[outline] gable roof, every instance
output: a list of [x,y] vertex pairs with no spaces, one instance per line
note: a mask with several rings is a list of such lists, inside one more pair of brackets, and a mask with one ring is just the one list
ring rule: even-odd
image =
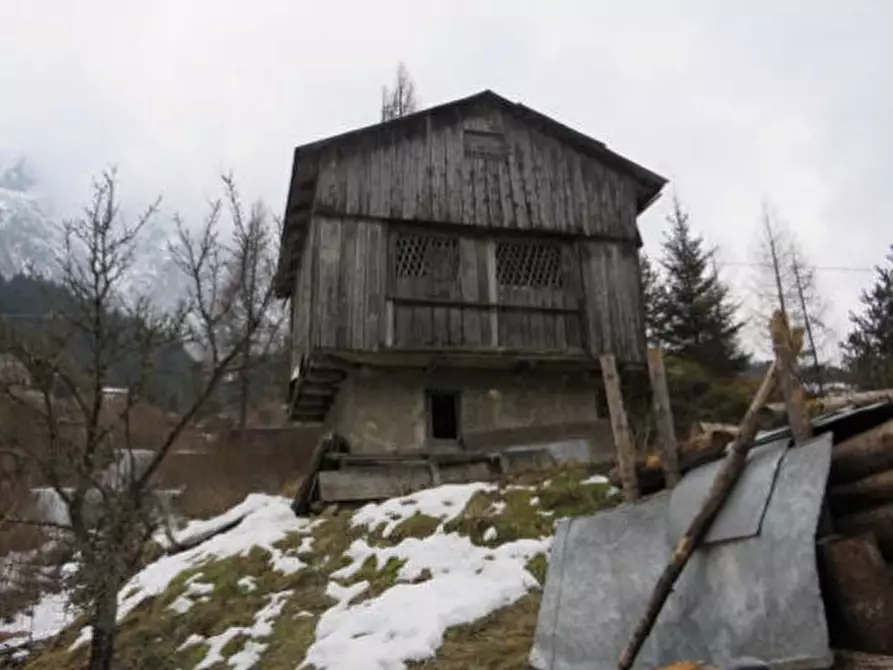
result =
[[458,108],[484,103],[488,103],[514,116],[527,124],[632,178],[636,186],[637,213],[641,214],[657,199],[667,179],[609,149],[603,142],[594,139],[520,103],[515,103],[487,89],[470,96],[427,108],[401,117],[355,129],[298,146],[295,150],[285,212],[278,276],[279,295],[286,296],[290,291],[290,278],[286,278],[287,266],[293,267],[294,260],[289,258],[295,251],[295,236],[289,231],[295,227],[290,219],[290,212],[294,211],[299,196],[295,191],[300,165],[315,154],[343,143],[353,143],[364,135],[411,126],[427,116],[444,114]]

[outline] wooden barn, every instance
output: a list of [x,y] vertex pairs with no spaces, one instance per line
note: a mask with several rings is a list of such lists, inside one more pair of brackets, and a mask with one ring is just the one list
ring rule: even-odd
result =
[[290,299],[293,362],[288,411],[296,422],[319,423],[342,438],[353,455],[450,452],[581,437],[613,454],[610,432],[599,406],[598,355],[611,352],[621,364],[642,364],[645,359],[643,307],[639,281],[637,218],[658,196],[667,180],[608,149],[605,145],[524,106],[487,91],[397,119],[301,146],[295,150],[277,278],[278,296]]

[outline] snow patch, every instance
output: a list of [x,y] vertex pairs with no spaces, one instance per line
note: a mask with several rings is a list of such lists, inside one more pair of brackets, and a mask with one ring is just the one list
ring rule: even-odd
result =
[[364,526],[372,531],[384,525],[381,536],[389,537],[392,531],[403,521],[418,513],[440,519],[445,524],[460,515],[474,494],[496,490],[496,485],[478,482],[466,484],[451,484],[421,491],[406,496],[390,499],[381,503],[370,503],[356,512],[352,521],[353,527]]
[[[293,591],[287,590],[270,595],[270,602],[255,614],[254,622],[251,627],[233,627],[216,636],[200,640],[209,647],[203,660],[196,666],[195,670],[201,670],[223,662],[236,670],[250,670],[258,665],[261,655],[266,649],[268,645],[262,642],[258,642],[256,638],[266,638],[272,635],[274,623],[281,613],[285,603]],[[246,636],[250,638],[241,650],[227,659],[222,656],[222,650],[229,642],[238,636]]]
[[[296,518],[291,508],[289,499],[271,495],[252,494],[242,503],[220,516],[202,523],[201,529],[224,526],[240,515],[244,515],[243,521],[232,529],[212,537],[206,541],[184,552],[166,556],[149,565],[131,579],[123,588],[119,597],[119,622],[146,599],[164,593],[176,576],[207,561],[246,555],[257,546],[270,552],[273,567],[294,568],[294,563],[284,560],[287,556],[273,545],[291,533],[309,533],[315,525],[304,518]],[[72,648],[76,647],[91,639],[86,627]],[[191,524],[186,530],[194,530],[198,524]]]
[[[16,638],[20,639],[29,638],[36,640],[44,639],[55,635],[72,623],[76,616],[69,604],[69,597],[64,593],[46,595],[29,610],[18,614],[10,623],[0,623],[0,633],[13,635],[9,642],[15,642]],[[0,643],[0,649],[4,649],[4,643]]]

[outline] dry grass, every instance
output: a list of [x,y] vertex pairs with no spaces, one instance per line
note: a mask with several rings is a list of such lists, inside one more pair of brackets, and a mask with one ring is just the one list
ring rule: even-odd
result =
[[234,432],[219,434],[208,440],[196,432],[185,438],[180,448],[165,461],[160,473],[160,487],[183,488],[184,492],[175,503],[177,511],[190,518],[206,518],[223,512],[241,501],[250,493],[287,494],[291,489],[295,491],[307,469],[310,455],[319,437],[318,430],[288,428],[250,429],[244,437]]
[[409,667],[421,670],[465,670],[472,667],[478,670],[529,670],[528,658],[535,631],[540,602],[540,593],[531,593],[509,606],[501,609],[471,624],[457,627],[448,630],[436,658]]
[[[307,566],[289,576],[272,570],[268,551],[256,549],[245,555],[207,562],[179,575],[164,593],[143,603],[124,620],[120,630],[118,667],[139,670],[168,670],[193,668],[204,658],[206,644],[179,649],[192,633],[210,637],[236,626],[249,625],[274,592],[291,591],[273,627],[259,665],[266,670],[290,670],[301,664],[314,640],[319,617],[334,603],[325,593],[333,572],[348,563],[344,555],[353,540],[362,537],[375,546],[392,546],[406,539],[428,537],[441,523],[421,513],[404,520],[385,539],[379,531],[351,526],[352,512],[332,507],[319,517],[322,522],[312,530],[313,542],[309,551],[298,553],[305,536],[295,532],[276,544],[277,549],[301,559]],[[476,544],[490,546],[521,538],[536,538],[552,534],[555,516],[589,513],[615,503],[603,485],[583,484],[589,469],[566,467],[547,472],[513,476],[501,490],[476,495],[448,529],[467,535]],[[410,667],[428,670],[458,670],[468,668],[491,670],[525,670],[538,616],[540,593],[533,591],[511,605],[470,624],[449,629],[436,658]],[[368,581],[370,587],[353,602],[374,598],[396,584],[402,561],[394,559],[383,565],[369,558],[347,582]],[[53,649],[41,654],[27,667],[42,670],[82,667],[86,650],[67,652],[77,630],[64,634]],[[215,586],[207,601],[197,602],[183,615],[168,611],[170,604],[186,592],[188,579],[195,577]],[[530,560],[526,568],[542,584],[546,576],[547,562],[542,554]],[[238,635],[224,648],[227,658],[243,649],[248,639]],[[247,575],[253,578],[256,589],[247,589],[238,582]],[[482,537],[489,527],[497,529],[497,539],[486,541]],[[430,573],[421,575],[418,582],[431,578]]]

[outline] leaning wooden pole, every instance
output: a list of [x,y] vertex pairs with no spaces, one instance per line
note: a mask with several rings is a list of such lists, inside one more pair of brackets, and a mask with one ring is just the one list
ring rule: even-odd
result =
[[614,356],[610,354],[605,354],[600,357],[600,362],[616,451],[618,466],[622,482],[625,501],[632,502],[638,500],[640,494],[636,469],[636,460],[635,447],[631,437]]
[[[619,670],[629,670],[633,664],[682,571],[714,521],[735,484],[746,467],[747,455],[752,446],[757,431],[759,414],[775,387],[778,375],[779,363],[777,358],[770,366],[741,423],[739,432],[730,446],[728,455],[722,463],[704,503],[684,535],[680,538],[668,563],[653,589],[646,611],[633,633],[631,640],[621,655],[618,664]],[[770,324],[774,334],[778,328],[786,328],[786,321],[780,312],[776,312]],[[798,339],[793,337],[792,347],[796,353],[802,345],[802,333]]]

